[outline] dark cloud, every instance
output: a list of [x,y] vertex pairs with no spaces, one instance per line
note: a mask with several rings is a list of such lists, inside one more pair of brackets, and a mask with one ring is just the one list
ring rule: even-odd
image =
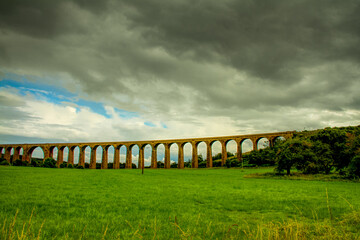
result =
[[[251,110],[260,111],[271,108],[274,113],[285,108],[337,111],[359,110],[358,94],[355,89],[359,89],[360,34],[359,19],[360,4],[358,0],[340,1],[281,0],[277,1],[243,0],[205,1],[165,1],[161,0],[147,1],[132,0],[116,1],[51,1],[39,0],[29,1],[5,0],[0,2],[0,71],[25,75],[40,79],[44,76],[53,77],[54,81],[62,80],[69,91],[78,91],[81,96],[123,109],[139,112],[152,118],[196,122],[207,117],[228,116],[233,119],[246,119],[245,126],[252,120],[237,113],[244,111],[253,119],[261,116],[252,114]],[[291,119],[290,125],[296,123],[296,117],[287,116],[288,109],[278,114]]]
[[137,11],[130,11],[127,15],[132,21],[134,27],[139,27],[146,29],[143,33],[144,37],[154,44],[163,46],[175,55],[182,55],[190,51],[195,52],[196,57],[202,60],[211,60],[214,51],[220,55],[225,64],[230,64],[240,70],[244,70],[257,77],[268,80],[289,82],[298,81],[301,76],[298,67],[311,66],[320,62],[342,59],[349,59],[348,49],[358,49],[359,39],[358,23],[357,25],[359,2],[355,1],[346,2],[340,1],[277,1],[273,2],[257,1],[224,1],[188,2],[180,1],[174,2],[152,1],[145,4],[141,1],[128,1],[127,4],[132,6]]

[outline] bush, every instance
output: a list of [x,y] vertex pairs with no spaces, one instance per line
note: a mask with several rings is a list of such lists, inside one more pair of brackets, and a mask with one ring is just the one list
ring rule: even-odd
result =
[[231,168],[231,159],[227,159],[225,165],[227,168]]
[[207,164],[206,165],[206,161],[202,161],[198,163],[198,168],[206,168]]
[[0,165],[7,166],[11,165],[10,164],[7,160],[2,160],[0,163]]
[[42,163],[40,163],[37,161],[33,159],[32,158],[30,165],[30,166],[35,167],[41,167],[42,165]]
[[135,169],[137,168],[136,164],[132,163],[132,168]]
[[64,168],[67,167],[67,163],[65,162],[61,163],[59,166],[60,168]]
[[49,158],[45,159],[45,160],[43,164],[43,167],[48,168],[56,168],[56,161],[52,158]]
[[13,166],[23,166],[24,165],[22,160],[20,159],[18,159],[13,162]]
[[68,164],[67,167],[68,168],[73,168],[73,165],[72,164]]
[[221,167],[221,164],[222,160],[214,160],[213,163],[213,167]]
[[157,161],[157,168],[164,168],[164,163],[159,161]]
[[85,168],[81,165],[77,165],[76,168],[77,169],[83,169]]
[[89,168],[90,166],[90,164],[86,162],[85,163],[85,168]]

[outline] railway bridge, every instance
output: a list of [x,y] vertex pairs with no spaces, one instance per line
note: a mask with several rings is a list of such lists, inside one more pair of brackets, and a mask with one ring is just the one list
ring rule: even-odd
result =
[[178,168],[184,169],[184,145],[190,143],[192,147],[192,168],[198,168],[198,145],[203,142],[206,144],[207,153],[206,162],[207,169],[213,167],[212,152],[212,144],[217,141],[221,143],[222,154],[221,165],[225,164],[227,157],[227,152],[226,147],[227,143],[233,140],[237,145],[237,152],[236,154],[238,161],[242,161],[242,143],[249,138],[253,144],[253,150],[257,150],[259,141],[264,138],[268,140],[270,147],[274,145],[275,141],[281,137],[287,139],[292,137],[295,131],[282,132],[242,135],[212,137],[180,139],[157,140],[141,141],[105,142],[62,143],[21,144],[0,144],[0,153],[4,152],[3,156],[9,163],[11,158],[14,160],[21,158],[22,161],[30,162],[33,151],[37,148],[41,148],[44,154],[44,159],[54,156],[54,150],[56,147],[58,151],[57,158],[57,167],[64,162],[64,150],[68,147],[67,163],[74,165],[74,152],[77,147],[79,150],[79,158],[78,165],[85,166],[85,149],[90,146],[91,152],[89,169],[96,169],[96,151],[100,145],[102,149],[102,155],[101,168],[104,169],[108,168],[108,150],[111,145],[114,149],[113,168],[120,169],[120,148],[126,146],[126,157],[125,168],[132,168],[132,148],[137,145],[139,149],[138,168],[142,168],[144,164],[144,150],[146,146],[150,146],[152,150],[151,159],[151,168],[157,168],[157,147],[163,143],[165,149],[164,164],[164,168],[170,168],[170,147],[175,143],[178,147]]

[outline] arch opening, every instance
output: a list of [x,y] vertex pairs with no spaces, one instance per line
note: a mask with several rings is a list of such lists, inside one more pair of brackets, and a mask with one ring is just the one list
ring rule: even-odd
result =
[[137,144],[130,146],[131,152],[131,160],[132,168],[138,168],[139,152],[139,146]]
[[247,154],[249,152],[253,150],[253,142],[249,139],[245,139],[241,142],[241,146],[242,152],[243,154]]
[[37,146],[35,147],[30,149],[29,153],[30,159],[30,163],[32,160],[42,162],[44,161],[44,151],[41,147]]
[[152,151],[152,146],[149,144],[145,144],[147,145],[143,146],[144,152],[144,166],[145,168],[149,168],[151,167]]
[[115,150],[114,146],[110,145],[108,146],[107,147],[107,165],[108,169],[113,169],[114,167]]
[[54,159],[55,160],[57,160],[58,156],[58,148],[55,146],[54,146],[50,148],[50,157]]
[[56,160],[57,160],[57,164],[62,168],[67,166],[68,160],[69,150],[67,146],[63,146],[59,148],[57,153],[58,157]]
[[119,155],[120,153],[120,158],[119,156],[120,162],[120,168],[125,168],[126,159],[126,155],[128,150],[126,146],[124,145],[123,144],[120,148]]
[[228,158],[235,157],[236,157],[237,151],[237,144],[235,140],[230,140],[226,142],[226,146],[227,156]]
[[162,144],[159,144],[155,146],[157,154],[156,159],[157,164],[157,168],[164,168],[165,166],[164,167],[165,161],[164,163],[165,157],[165,148],[164,144],[160,143]]
[[268,139],[269,138],[263,137],[261,138],[257,141],[257,147],[256,145],[257,150],[263,149],[269,147],[270,145],[270,143]]
[[228,163],[225,164],[230,164],[231,167],[238,167],[239,162],[238,159],[238,145],[235,140],[231,139],[226,142],[225,145],[227,157],[227,158]]
[[80,148],[77,146],[75,147],[73,147],[74,161],[74,167],[76,167],[79,163],[80,152]]
[[280,143],[287,140],[286,139],[286,138],[282,136],[278,136],[274,138],[274,144],[276,144]]
[[103,154],[103,147],[99,145],[97,146],[96,146],[91,150],[96,152],[95,156],[95,160],[92,160],[96,163],[95,164],[96,169],[101,169],[101,166]]
[[192,147],[191,143],[188,142],[183,144],[183,149],[184,163],[184,167],[187,168],[191,168],[192,166]]
[[90,166],[91,153],[91,149],[90,146],[85,146],[84,149],[84,166],[85,168],[89,168]]
[[197,144],[197,148],[198,164],[198,168],[206,168],[207,166],[207,145],[206,143],[202,141]]
[[213,167],[221,167],[222,165],[222,147],[220,141],[216,140],[218,141],[213,141],[211,144],[211,149],[212,159]]
[[177,144],[173,143],[171,143],[169,148],[170,154],[170,168],[177,168],[178,166],[178,153],[179,149]]

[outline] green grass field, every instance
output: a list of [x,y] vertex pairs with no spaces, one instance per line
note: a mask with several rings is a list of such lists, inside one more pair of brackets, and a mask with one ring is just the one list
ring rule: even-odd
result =
[[[0,167],[0,218],[3,238],[12,235],[12,239],[21,239],[21,231],[25,239],[36,239],[39,234],[42,239],[223,239],[261,239],[267,231],[279,231],[279,240],[288,231],[300,231],[299,236],[315,237],[323,231],[332,231],[333,236],[349,236],[357,239],[359,235],[360,184],[351,182],[266,179],[244,178],[246,174],[258,172],[273,171],[269,169],[198,169],[194,170],[162,169],[155,170],[145,169],[145,174],[141,176],[141,170],[102,170],[54,169],[23,167]],[[307,229],[310,233],[303,233]]]

